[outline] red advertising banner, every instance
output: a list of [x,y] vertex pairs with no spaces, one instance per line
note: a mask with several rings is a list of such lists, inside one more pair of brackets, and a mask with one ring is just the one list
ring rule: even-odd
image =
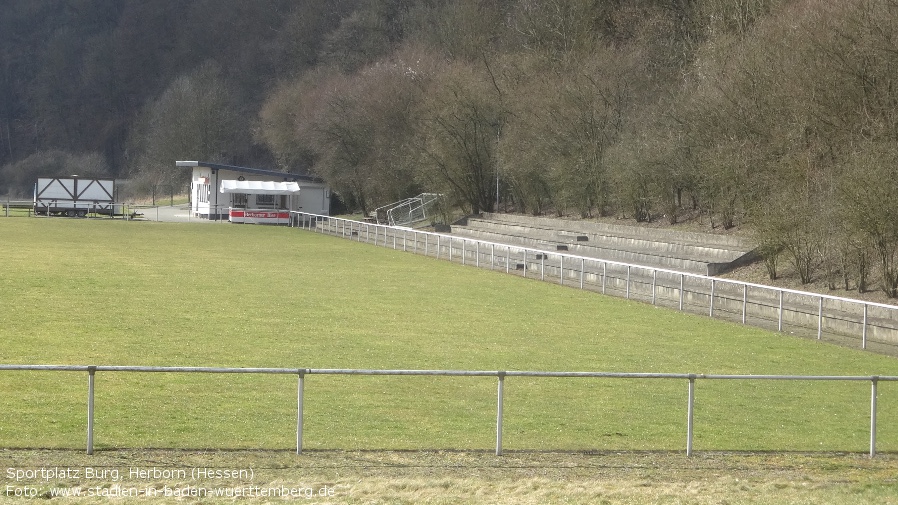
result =
[[272,211],[256,210],[234,209],[230,209],[229,215],[232,222],[246,222],[269,223],[287,223],[289,219],[289,212],[285,211]]

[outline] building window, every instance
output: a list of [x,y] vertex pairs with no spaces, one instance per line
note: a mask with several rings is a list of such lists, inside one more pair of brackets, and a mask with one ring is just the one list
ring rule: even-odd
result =
[[274,207],[274,195],[260,194],[256,196],[256,204],[259,206],[269,206]]
[[208,203],[208,184],[196,184],[197,192],[197,201],[201,203]]
[[235,207],[246,207],[247,201],[247,194],[234,193],[232,196],[232,205]]

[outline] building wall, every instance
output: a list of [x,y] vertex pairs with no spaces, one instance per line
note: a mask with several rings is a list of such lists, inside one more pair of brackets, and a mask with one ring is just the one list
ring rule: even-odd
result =
[[191,191],[192,193],[191,200],[193,216],[209,218],[212,201],[214,197],[212,188],[218,185],[213,183],[212,170],[206,167],[194,167],[191,183]]
[[324,185],[319,183],[299,182],[300,188],[298,203],[298,208],[293,210],[316,214],[329,215],[330,201],[330,190]]

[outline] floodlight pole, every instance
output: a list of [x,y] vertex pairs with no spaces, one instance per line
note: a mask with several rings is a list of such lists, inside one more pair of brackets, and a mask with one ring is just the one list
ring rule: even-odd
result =
[[501,132],[501,127],[497,127],[496,142],[496,207],[495,211],[498,215],[500,209],[499,208],[500,174],[499,151],[500,136]]

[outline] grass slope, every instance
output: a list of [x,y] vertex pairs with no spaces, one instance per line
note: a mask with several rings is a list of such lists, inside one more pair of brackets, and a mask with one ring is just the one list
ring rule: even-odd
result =
[[[0,219],[0,343],[1,363],[267,367],[597,371],[766,374],[898,375],[898,360],[817,343],[635,303],[286,228],[223,225],[207,226],[104,220],[34,219]],[[99,373],[97,377],[96,447],[289,448],[294,444],[296,377],[277,376]],[[488,449],[494,444],[495,378],[350,377],[310,376],[306,384],[305,446],[309,448],[370,449]],[[510,449],[684,449],[686,381],[508,378],[505,385],[505,448]],[[697,382],[695,450],[788,450],[865,451],[869,434],[869,383]],[[9,414],[0,421],[0,447],[83,447],[86,373],[4,372],[0,374],[0,409]],[[898,385],[880,383],[878,450],[898,451]]]
[[[82,498],[53,498],[53,503],[109,503],[109,497],[85,497],[92,491],[96,494],[123,489],[136,494],[127,501],[164,502],[234,503],[234,498],[214,498],[217,493],[254,488],[295,490],[305,503],[374,504],[489,504],[528,505],[563,504],[685,504],[844,505],[886,505],[898,503],[895,478],[896,458],[890,457],[867,458],[859,455],[702,453],[691,458],[666,452],[578,453],[515,452],[499,458],[487,453],[464,451],[313,451],[298,457],[286,451],[197,451],[127,450],[103,451],[91,456],[61,450],[0,451],[0,463],[17,470],[46,467],[48,462],[84,473],[86,468],[118,472],[120,480],[74,478],[13,481],[13,489],[31,485],[38,497],[51,498],[53,492],[82,492]],[[253,469],[253,478],[192,479],[174,478],[143,478],[131,475],[131,468],[173,470],[208,468],[220,470]],[[260,496],[240,498],[239,503],[278,503],[282,498]],[[186,490],[199,498],[165,497]],[[325,489],[333,495],[322,499],[316,494]]]

